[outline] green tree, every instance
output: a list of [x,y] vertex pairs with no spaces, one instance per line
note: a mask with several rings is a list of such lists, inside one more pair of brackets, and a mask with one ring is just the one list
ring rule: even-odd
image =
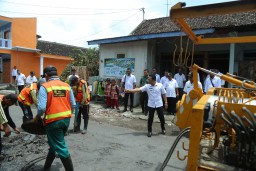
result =
[[74,60],[73,62],[67,65],[66,69],[62,72],[61,76],[61,80],[66,80],[67,76],[70,75],[70,71],[72,66],[87,66],[89,74],[89,76],[98,76],[99,74],[99,49],[97,48],[88,48],[85,52],[80,49],[73,49],[73,55],[71,56]]

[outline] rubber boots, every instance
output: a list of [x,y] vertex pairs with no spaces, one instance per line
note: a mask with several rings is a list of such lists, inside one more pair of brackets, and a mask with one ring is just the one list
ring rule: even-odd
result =
[[66,171],[74,171],[73,166],[73,164],[70,156],[67,158],[60,158],[63,164]]
[[53,161],[54,161],[55,157],[55,154],[53,153],[48,152],[48,154],[44,165],[44,169],[42,170],[47,171],[49,171]]

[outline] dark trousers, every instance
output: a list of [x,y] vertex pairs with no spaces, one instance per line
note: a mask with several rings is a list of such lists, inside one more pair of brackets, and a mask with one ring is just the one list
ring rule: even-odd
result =
[[176,99],[181,100],[181,99],[183,95],[183,91],[184,93],[183,88],[178,88],[179,93],[179,97]]
[[163,107],[154,108],[150,107],[148,107],[149,114],[148,119],[148,132],[152,132],[152,122],[153,124],[155,110],[157,111],[158,117],[160,121],[161,125],[161,129],[164,130],[165,130],[165,120],[163,111]]
[[83,115],[84,123],[84,129],[88,130],[87,129],[89,117],[89,105],[82,105],[84,106],[80,107],[79,108],[77,119],[77,128],[81,129],[80,128],[81,122],[81,115]]
[[133,103],[134,95],[133,93],[125,93],[124,102],[124,109],[127,110],[128,100],[128,99],[130,95],[130,109],[134,108],[133,107]]
[[176,101],[177,101],[175,97],[167,97],[168,107],[168,112],[169,114],[173,114],[176,113]]
[[22,103],[23,102],[18,101],[19,105],[23,112],[23,123],[26,119],[27,120],[33,119],[33,114],[30,106],[27,106]]
[[142,110],[143,114],[144,112],[147,113],[148,111],[148,105],[147,107],[148,100],[148,96],[147,92],[141,92],[140,95],[140,103]]
[[24,85],[18,85],[19,94],[21,92],[24,87]]

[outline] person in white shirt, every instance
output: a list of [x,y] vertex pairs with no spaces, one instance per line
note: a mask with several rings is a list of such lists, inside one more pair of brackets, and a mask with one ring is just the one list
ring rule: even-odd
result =
[[[136,86],[136,77],[132,74],[131,73],[131,69],[129,68],[127,68],[126,73],[123,77],[121,83],[122,81],[122,90],[130,90],[135,88]],[[133,108],[134,94],[132,93],[125,92],[124,101],[124,108],[123,112],[126,112],[127,110],[128,100],[130,96],[130,111],[133,112]]]
[[[224,87],[225,85],[225,80],[222,80],[221,78],[221,87]],[[220,74],[221,75],[223,74],[218,70],[220,69],[216,69],[216,73]]]
[[[193,73],[189,73],[188,75],[188,79],[190,79],[185,83],[184,90],[183,90],[185,94],[189,95],[190,91],[194,89],[193,77]],[[198,81],[198,86],[202,91],[202,86],[201,82]]]
[[166,133],[165,128],[165,120],[163,110],[163,105],[162,96],[163,96],[165,104],[165,108],[167,109],[168,108],[168,104],[166,96],[166,92],[162,84],[156,82],[156,76],[152,74],[150,74],[148,79],[149,83],[139,88],[137,88],[130,90],[126,90],[124,91],[129,93],[142,92],[147,92],[148,96],[148,108],[149,112],[148,119],[148,132],[147,136],[150,137],[152,136],[152,125],[154,117],[154,113],[156,109],[158,116],[161,123],[162,134],[164,134]]
[[66,84],[67,82],[69,85],[69,81],[72,76],[76,76],[78,79],[79,77],[80,76],[76,75],[76,70],[77,69],[73,68],[71,70],[71,75],[68,76],[66,80]]
[[153,68],[152,70],[152,74],[156,76],[156,82],[160,83],[160,76],[161,75],[157,74],[157,72],[156,68]]
[[212,74],[209,75],[211,76],[207,78],[205,82],[204,92],[207,93],[208,90],[213,87],[218,88],[222,87],[221,86],[221,79],[219,77],[215,76]]
[[169,73],[168,76],[168,81],[165,82],[164,87],[166,90],[166,95],[168,103],[168,113],[172,115],[175,115],[176,111],[176,100],[177,102],[176,97],[180,96],[179,95],[178,86],[178,84],[176,80],[172,78],[172,73]]
[[35,76],[34,72],[32,71],[31,70],[30,74],[26,79],[26,84],[38,83],[36,82],[38,81],[37,78]]
[[160,80],[160,82],[163,86],[165,83],[165,82],[169,80],[168,77],[168,71],[166,71],[165,70],[164,75]]
[[179,88],[178,87],[179,95],[178,99],[180,100],[182,98],[183,94],[183,92],[184,86],[186,82],[186,78],[184,74],[182,73],[182,69],[180,68],[179,67],[178,71],[179,72],[174,75],[174,79],[177,81]]
[[22,89],[23,89],[26,81],[26,79],[25,75],[18,70],[17,69],[17,73],[18,73],[16,77],[16,84],[18,87],[19,93],[20,93]]
[[17,71],[17,67],[15,65],[12,71],[12,75],[13,79],[14,82],[16,79],[17,74],[18,75]]

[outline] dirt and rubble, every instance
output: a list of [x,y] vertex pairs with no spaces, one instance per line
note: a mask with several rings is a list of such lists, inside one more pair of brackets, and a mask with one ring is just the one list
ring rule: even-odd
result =
[[[141,108],[139,106],[135,108],[134,108],[133,112],[128,111],[123,113],[121,109],[121,111],[117,111],[116,109],[104,108],[104,105],[96,103],[94,103],[90,108],[90,115],[91,119],[96,121],[98,122],[102,122],[117,126],[134,129],[134,130],[143,131],[147,132],[147,124],[148,116],[146,116],[141,112]],[[170,135],[176,135],[179,133],[180,129],[174,125],[172,121],[173,121],[174,117],[173,115],[167,115],[166,116],[167,112],[165,112],[165,116],[166,126],[168,130],[167,134]],[[154,122],[152,127],[154,131],[158,132],[162,131],[159,125],[160,123],[156,111],[155,113]],[[122,107],[119,108],[122,109]]]

